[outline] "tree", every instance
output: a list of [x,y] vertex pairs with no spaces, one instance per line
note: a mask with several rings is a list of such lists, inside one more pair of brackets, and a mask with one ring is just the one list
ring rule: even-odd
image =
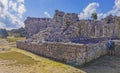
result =
[[91,17],[93,20],[97,20],[98,16],[97,18],[97,13],[92,13]]
[[8,35],[8,33],[6,29],[0,29],[0,38],[6,38]]
[[9,32],[9,36],[22,37],[27,37],[28,35],[25,29],[25,28],[22,27],[18,29],[13,29],[9,31],[7,32]]

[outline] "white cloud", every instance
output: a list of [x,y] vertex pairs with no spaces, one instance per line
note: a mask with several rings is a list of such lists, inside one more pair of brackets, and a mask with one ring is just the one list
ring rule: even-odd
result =
[[115,4],[111,10],[105,13],[98,13],[99,20],[101,18],[105,18],[107,16],[111,14],[113,15],[120,16],[120,0],[115,0],[114,4],[115,2]]
[[19,3],[24,3],[24,0],[18,0]]
[[108,12],[107,15],[111,14],[115,15],[120,16],[120,0],[115,0],[115,6],[114,4],[113,9]]
[[115,6],[118,8],[120,8],[120,0],[115,0]]
[[113,15],[120,16],[120,0],[115,0],[114,2],[115,4],[111,10],[105,13],[98,13],[97,10],[98,6],[99,8],[99,3],[94,2],[89,4],[83,11],[84,12],[80,13],[79,18],[82,19],[86,19],[90,18],[91,14],[93,13],[97,13],[98,15],[98,19],[105,18],[107,16],[111,14]]
[[17,3],[13,2],[14,1],[9,1],[9,6],[12,10],[17,11]]
[[19,4],[18,9],[18,14],[20,17],[21,19],[23,14],[23,13],[27,12],[26,11],[24,4]]
[[0,22],[0,28],[4,28],[6,26],[4,24]]
[[96,13],[97,11],[98,6],[99,8],[99,3],[95,2],[91,3],[84,9],[82,13],[80,13],[79,18],[81,19],[85,19],[90,18],[92,13]]
[[7,28],[5,29],[14,28],[18,28],[22,26],[24,27],[24,24],[22,20],[23,15],[26,11],[26,9],[24,5],[24,0],[0,0],[0,28]]
[[45,11],[44,14],[46,16],[50,18],[51,18],[50,14],[49,13]]

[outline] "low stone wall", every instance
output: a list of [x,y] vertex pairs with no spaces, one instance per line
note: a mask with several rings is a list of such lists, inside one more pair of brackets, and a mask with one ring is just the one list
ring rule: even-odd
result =
[[37,54],[51,58],[57,60],[62,61],[68,64],[76,66],[77,65],[81,65],[85,63],[89,62],[94,59],[96,59],[103,55],[107,54],[107,50],[105,46],[105,43],[93,44],[80,44],[64,43],[50,43],[48,42],[40,44],[31,43],[19,42],[21,41],[17,42],[17,47],[22,49],[30,51],[36,54]]
[[118,40],[116,40],[115,43],[115,56],[120,56],[120,41]]

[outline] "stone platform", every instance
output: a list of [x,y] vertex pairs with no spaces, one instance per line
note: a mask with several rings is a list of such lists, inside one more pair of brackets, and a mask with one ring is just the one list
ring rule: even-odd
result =
[[[38,44],[34,43],[20,42],[21,41],[17,42],[17,46],[18,48],[26,50],[34,53],[40,55],[53,59],[60,61],[61,61],[70,65],[76,66],[78,65],[82,65],[89,62],[102,56],[107,54],[107,50],[105,45],[106,43],[107,42],[103,42],[94,44],[84,44],[68,43],[64,43],[56,42],[58,43],[53,42],[55,43],[51,42],[46,42]],[[120,55],[120,48],[119,50],[120,45],[117,45],[120,42],[117,42],[116,46],[116,49],[117,47],[116,55]]]

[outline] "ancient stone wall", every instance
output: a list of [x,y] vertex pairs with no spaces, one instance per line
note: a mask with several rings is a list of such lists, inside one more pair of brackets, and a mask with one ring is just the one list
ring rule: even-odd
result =
[[115,25],[114,35],[120,37],[120,17],[116,17],[115,20],[114,26]]
[[72,13],[68,13],[64,15],[63,20],[63,25],[62,28],[64,33],[72,24],[73,26],[75,22],[76,23],[78,20],[79,22],[78,14]]
[[[48,39],[59,39],[60,37],[60,41],[65,41],[69,40],[70,42],[70,40],[76,38],[80,38],[81,40],[81,37],[85,39],[88,38],[106,38],[110,37],[112,38],[117,37],[115,38],[120,38],[120,17],[111,16],[111,15],[101,20],[79,20],[78,15],[79,14],[73,13],[65,13],[61,11],[56,10],[53,18],[40,18],[28,17],[25,21],[25,26],[27,33],[28,31],[29,36],[33,36],[38,33],[38,35],[44,36],[45,38],[41,40],[46,40],[46,38]],[[52,29],[52,32],[48,32],[50,31],[47,29]],[[48,35],[41,35],[45,33]],[[53,37],[56,36],[58,37]],[[52,37],[54,38],[49,38]],[[57,42],[56,40],[54,41]],[[47,30],[49,31],[46,31]]]
[[25,28],[27,32],[29,35],[30,36],[37,33],[42,30],[46,29],[46,27],[49,27],[51,25],[52,21],[50,18],[40,18],[28,17],[27,20],[25,20],[24,24],[25,22]]
[[116,56],[120,56],[120,41],[119,40],[115,40],[115,54]]
[[21,49],[27,50],[37,54],[51,58],[57,60],[64,62],[68,64],[76,66],[77,65],[81,65],[91,61],[92,60],[96,59],[103,55],[107,54],[107,50],[106,49],[104,41],[103,43],[93,44],[81,44],[65,43],[54,43],[48,42],[37,44],[33,43],[21,42],[17,42],[17,47]]
[[80,37],[89,37],[90,35],[90,25],[88,21],[82,20],[75,23],[75,24],[78,29],[79,38]]
[[[57,10],[55,10],[55,13],[53,19],[54,22],[62,25],[63,23],[63,18],[65,14],[64,12]],[[57,25],[57,24],[56,23],[56,25]]]

